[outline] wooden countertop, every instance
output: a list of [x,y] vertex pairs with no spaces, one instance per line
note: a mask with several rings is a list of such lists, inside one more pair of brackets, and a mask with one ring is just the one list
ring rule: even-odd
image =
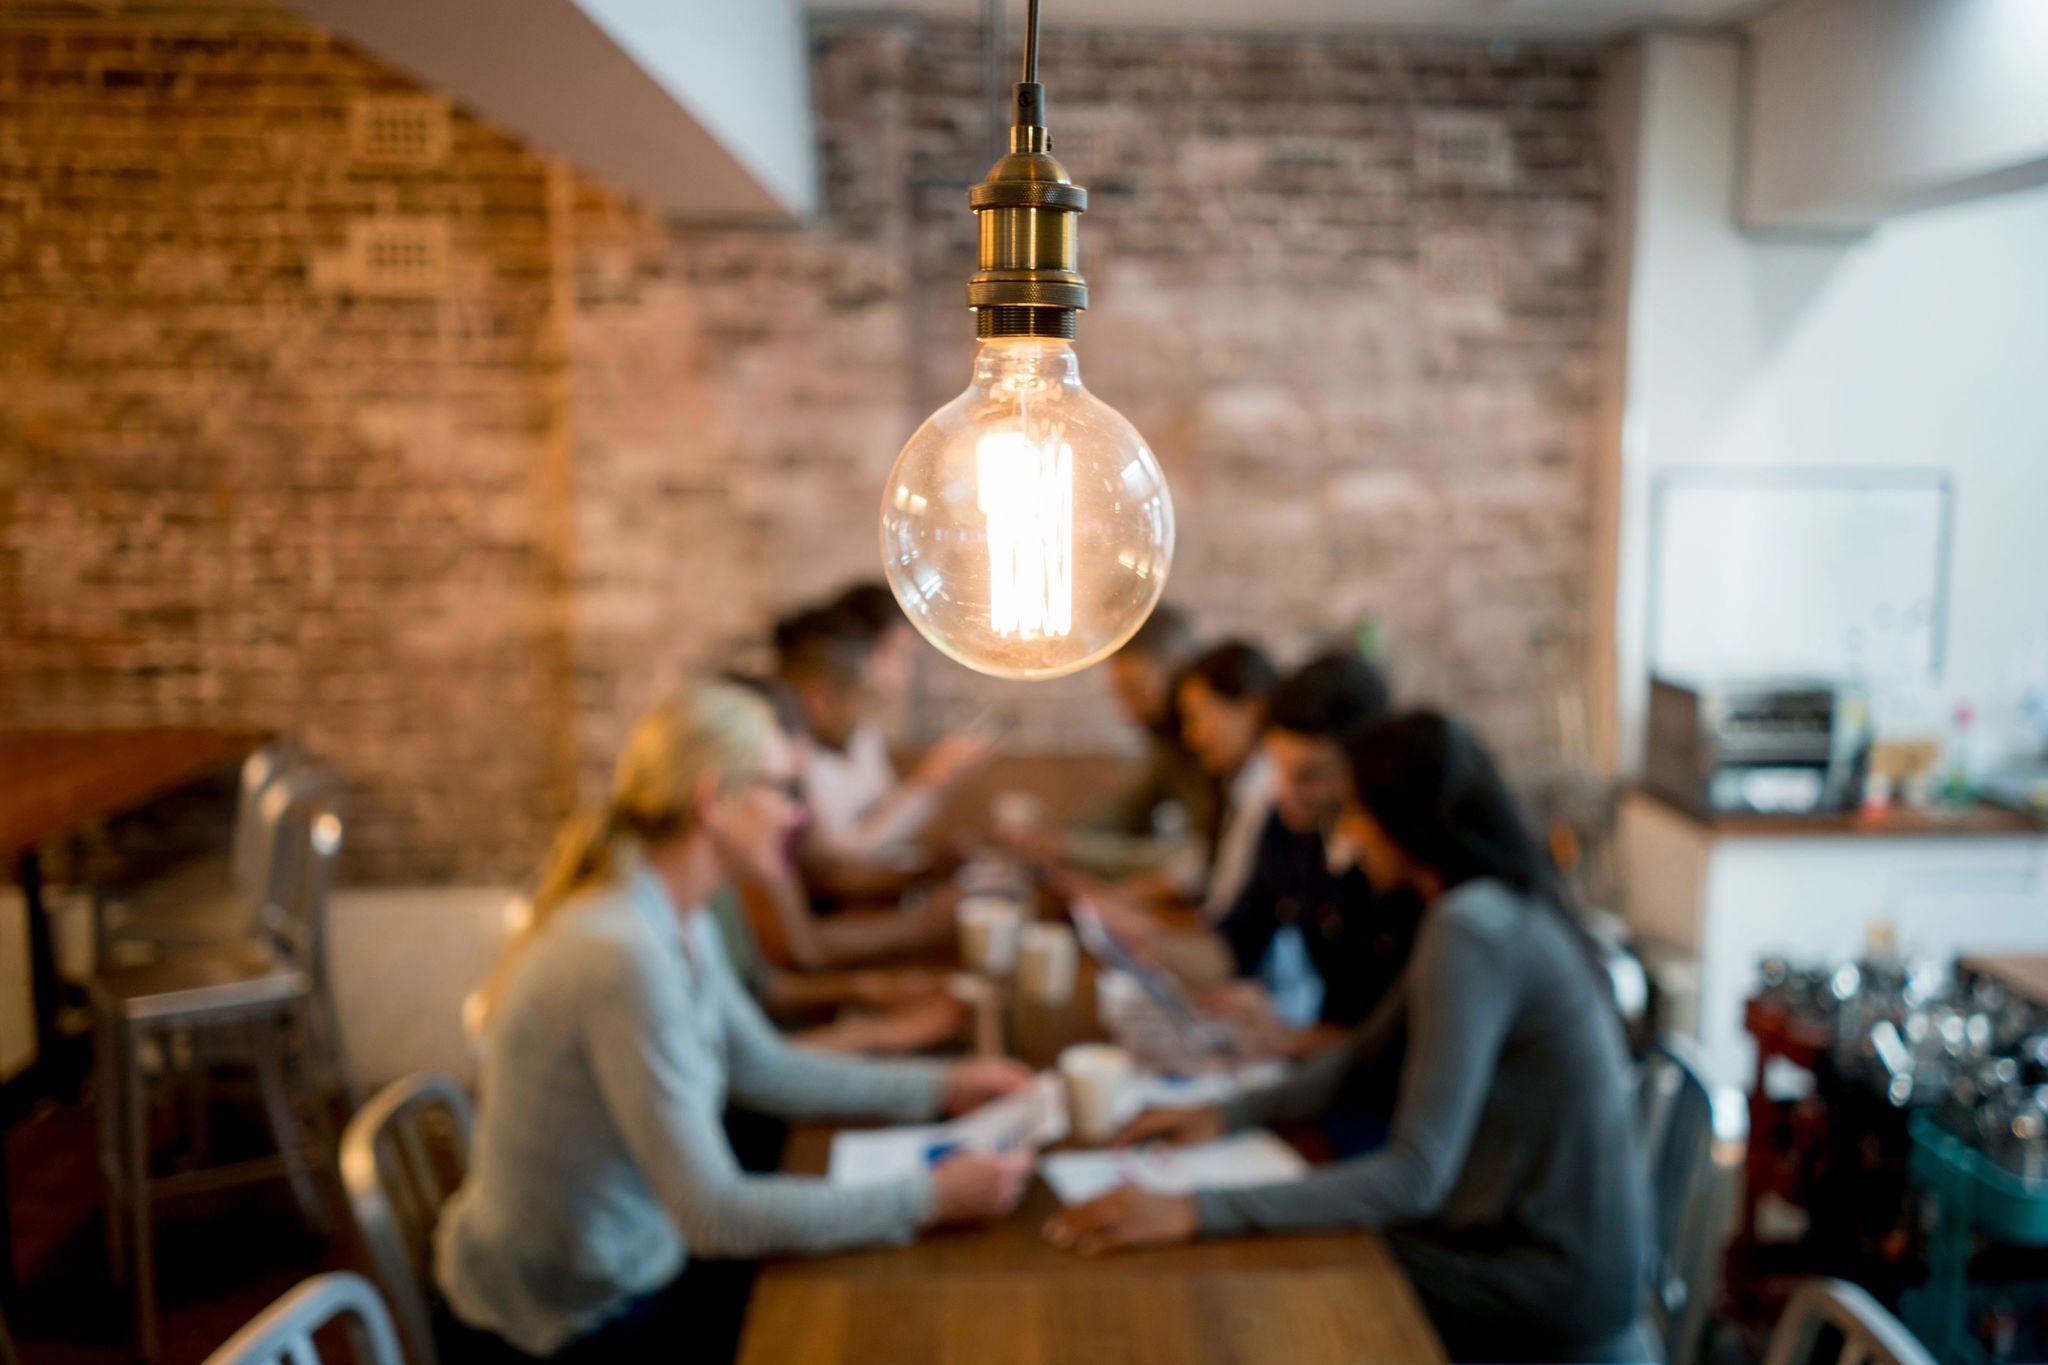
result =
[[1929,810],[1896,803],[1881,817],[1873,820],[1859,811],[1831,812],[1801,815],[1705,814],[1646,788],[1636,788],[1630,793],[1717,835],[1739,837],[1873,836],[1880,837],[2048,835],[2048,823],[2005,808],[1979,803],[1958,809],[1938,808]]

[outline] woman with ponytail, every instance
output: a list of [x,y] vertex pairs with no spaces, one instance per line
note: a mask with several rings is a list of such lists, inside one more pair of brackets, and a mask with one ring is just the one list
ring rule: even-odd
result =
[[485,986],[482,1098],[468,1177],[446,1207],[436,1232],[436,1276],[450,1311],[448,1359],[722,1360],[732,1353],[741,1304],[710,1301],[709,1283],[683,1269],[693,1257],[737,1259],[910,1241],[925,1226],[1000,1217],[1015,1207],[1028,1177],[1028,1157],[961,1153],[900,1179],[856,1187],[742,1172],[720,1125],[727,1098],[785,1118],[864,1117],[917,1121],[966,1110],[1027,1083],[1029,1071],[1009,1061],[867,1063],[788,1047],[745,993],[719,946],[716,925],[697,908],[728,879],[773,866],[797,814],[791,756],[766,701],[742,688],[721,683],[693,689],[653,709],[634,726],[603,808],[577,818],[560,836],[534,894],[532,912]]
[[1229,1108],[1140,1115],[1118,1140],[1199,1141],[1239,1125],[1309,1118],[1332,1107],[1352,1081],[1405,1038],[1406,1052],[1389,1142],[1379,1152],[1326,1166],[1294,1183],[1166,1196],[1125,1188],[1055,1217],[1047,1236],[1084,1253],[1207,1236],[1338,1227],[1384,1228],[1453,1360],[1579,1361],[1649,1359],[1635,1325],[1644,1286],[1648,1207],[1626,1093],[1627,1054],[1612,997],[1566,902],[1547,854],[1519,815],[1490,758],[1464,726],[1426,711],[1383,721],[1346,744],[1352,791],[1336,828],[1380,891],[1412,890],[1427,904],[1403,982],[1347,1045],[1317,1057],[1272,1089],[1247,1095]]

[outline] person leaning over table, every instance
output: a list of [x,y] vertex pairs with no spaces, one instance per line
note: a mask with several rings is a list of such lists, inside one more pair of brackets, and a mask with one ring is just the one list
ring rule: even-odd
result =
[[1178,820],[1182,835],[1209,828],[1218,799],[1216,785],[1184,743],[1173,687],[1181,669],[1198,653],[1194,633],[1185,613],[1163,602],[1108,660],[1105,672],[1122,719],[1143,733],[1146,745],[1143,767],[1133,781],[1087,811],[1052,849],[1027,850],[1092,876],[1113,878],[1158,869],[1172,858],[1175,846],[1161,834]]
[[1619,1018],[1546,854],[1516,811],[1490,758],[1462,725],[1425,711],[1386,721],[1346,744],[1352,790],[1339,826],[1380,888],[1410,887],[1428,902],[1403,986],[1346,1047],[1318,1056],[1273,1088],[1246,1096],[1230,1108],[1140,1115],[1117,1140],[1205,1141],[1236,1125],[1306,1118],[1327,1108],[1405,1026],[1408,1050],[1388,1143],[1378,1153],[1332,1164],[1292,1183],[1164,1196],[1126,1187],[1053,1217],[1047,1237],[1083,1253],[1261,1231],[1372,1228],[1384,1230],[1453,1360],[1572,1361],[1646,1359],[1635,1325],[1644,1279],[1648,1207],[1625,1089],[1626,1056]]
[[1175,694],[1185,742],[1203,767],[1220,785],[1221,802],[1211,833],[1211,856],[1200,898],[1205,920],[1213,925],[1228,912],[1251,875],[1261,834],[1274,805],[1272,765],[1260,745],[1269,697],[1279,680],[1271,660],[1256,644],[1235,639],[1207,650],[1186,666],[1175,683]]
[[739,1258],[908,1242],[929,1225],[1001,1217],[1019,1201],[1030,1169],[1026,1157],[960,1153],[893,1181],[845,1188],[814,1179],[743,1174],[719,1125],[728,1100],[786,1118],[866,1116],[918,1121],[965,1110],[1026,1085],[1031,1073],[1011,1061],[869,1063],[789,1047],[733,978],[702,905],[726,879],[772,862],[795,815],[789,754],[766,702],[728,683],[687,689],[640,718],[617,765],[606,805],[563,832],[540,884],[528,928],[511,943],[484,991],[486,1035],[471,1169],[435,1230],[435,1276],[451,1314],[449,1359],[720,1359],[736,1341],[739,1306],[695,1276],[694,1257]]
[[966,730],[941,736],[906,775],[897,774],[878,721],[890,680],[876,675],[879,639],[861,619],[831,608],[813,608],[785,618],[774,627],[778,677],[799,703],[814,747],[800,779],[808,818],[799,859],[815,899],[837,902],[893,898],[933,870],[933,850],[920,843],[947,795],[987,761],[994,747],[989,736]]
[[1342,1039],[1367,1018],[1398,982],[1408,962],[1423,904],[1407,889],[1379,892],[1336,832],[1349,786],[1343,740],[1386,717],[1391,699],[1385,678],[1353,649],[1319,655],[1282,678],[1270,696],[1261,748],[1273,775],[1273,809],[1260,836],[1250,876],[1216,929],[1238,977],[1259,979],[1288,1032],[1284,1050],[1300,1056]]
[[[847,972],[839,969],[930,953],[954,941],[957,889],[946,885],[920,886],[904,896],[900,906],[846,908],[831,914],[819,914],[797,868],[795,852],[810,816],[804,807],[776,865],[744,875],[712,903],[741,975],[771,1012],[842,1003],[880,1009],[944,999],[943,981],[933,974],[900,969]],[[816,752],[800,706],[779,679],[727,674],[725,680],[757,693],[770,703],[788,748],[799,786]],[[912,1050],[939,1040],[930,1037],[895,1050]],[[724,916],[730,906],[742,913]]]

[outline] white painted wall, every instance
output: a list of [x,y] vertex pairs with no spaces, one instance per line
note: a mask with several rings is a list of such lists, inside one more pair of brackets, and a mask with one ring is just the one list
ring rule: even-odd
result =
[[2026,685],[2048,682],[2048,188],[2025,190],[1896,218],[1856,241],[1790,241],[1747,234],[1736,226],[1741,46],[1735,38],[1665,35],[1647,37],[1638,56],[1640,101],[1629,208],[1631,269],[1624,354],[1616,658],[1618,744],[1625,769],[1639,758],[1645,686],[1649,492],[1657,471],[1682,467],[1940,467],[1952,472],[1956,497],[1946,668],[1935,710],[1961,696],[1977,704],[1988,752],[2011,751],[2024,737],[2018,699]]
[[514,893],[506,887],[411,887],[337,890],[332,899],[329,922],[331,969],[344,1044],[358,1080],[369,1090],[417,1070],[441,1071],[469,1083],[475,1075],[475,1060],[461,1024],[461,1001],[485,978],[504,941],[503,912]]
[[686,108],[785,205],[800,216],[808,216],[818,205],[807,24],[796,0],[576,0],[587,14]]
[[2048,183],[2048,6],[2037,0],[1796,0],[1764,14],[1752,26],[1745,207],[1749,220],[1760,225],[1862,229],[1899,210],[1952,201],[1994,186]]

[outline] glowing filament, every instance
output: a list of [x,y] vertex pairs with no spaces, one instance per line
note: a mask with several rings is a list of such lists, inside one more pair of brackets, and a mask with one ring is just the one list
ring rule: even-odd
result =
[[981,435],[977,443],[978,505],[986,519],[990,574],[990,626],[1001,637],[1028,639],[1068,636],[1072,628],[1073,452],[1068,443],[1051,441],[1036,445],[1020,432]]

